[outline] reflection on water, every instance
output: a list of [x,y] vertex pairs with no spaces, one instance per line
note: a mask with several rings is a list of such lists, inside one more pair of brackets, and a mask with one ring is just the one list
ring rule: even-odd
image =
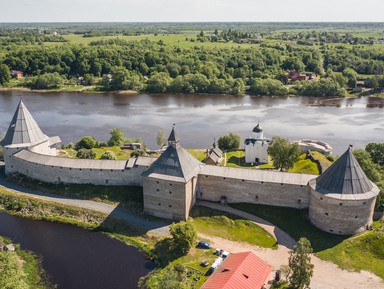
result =
[[329,99],[310,97],[264,97],[213,95],[150,95],[146,94],[128,95],[112,93],[102,94],[55,93],[42,93],[0,92],[0,133],[7,128],[20,97],[24,99],[27,106],[47,135],[59,135],[65,144],[70,141],[75,142],[85,135],[91,135],[103,141],[109,138],[109,129],[117,127],[122,128],[127,137],[141,137],[150,148],[156,147],[156,134],[158,129],[169,131],[172,124],[176,123],[183,147],[205,148],[211,145],[214,138],[229,132],[239,133],[244,139],[249,136],[254,126],[260,121],[265,131],[265,136],[281,135],[290,139],[313,138],[329,142],[334,148],[336,154],[341,154],[351,143],[356,147],[364,147],[367,142],[383,142],[384,122],[383,108],[384,99],[371,97],[340,99]]

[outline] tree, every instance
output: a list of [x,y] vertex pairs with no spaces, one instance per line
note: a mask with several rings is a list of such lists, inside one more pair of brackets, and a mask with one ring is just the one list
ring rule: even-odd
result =
[[107,143],[107,144],[109,147],[116,146],[122,146],[124,142],[125,138],[124,134],[121,129],[117,128],[115,128],[110,130],[110,134],[111,136]]
[[93,150],[89,149],[85,149],[83,148],[81,149],[77,152],[76,157],[82,159],[95,159],[96,155],[94,151],[93,153]]
[[81,139],[81,140],[76,143],[75,148],[76,150],[85,149],[91,149],[95,147],[97,142],[92,136],[86,136]]
[[221,136],[218,140],[218,145],[220,149],[225,151],[236,150],[240,147],[241,141],[241,137],[238,135],[234,133],[230,133],[227,135]]
[[194,244],[196,242],[197,234],[196,230],[192,224],[191,222],[187,221],[185,222],[173,223],[170,227],[170,233],[172,237],[172,241],[173,251],[176,253],[186,254]]
[[310,280],[313,275],[313,270],[314,266],[311,262],[310,254],[313,252],[310,241],[303,236],[298,242],[290,253],[289,260],[289,266],[291,270],[291,274],[289,277],[290,285],[294,288],[300,289],[304,288],[308,288],[309,284],[310,284]]
[[361,149],[356,149],[352,151],[354,155],[360,165],[362,169],[366,175],[371,181],[376,182],[380,180],[381,179],[381,175],[376,164],[372,161],[371,156],[368,152]]
[[5,64],[1,64],[0,67],[0,85],[3,85],[9,82],[11,78],[9,67]]
[[357,75],[356,71],[351,68],[347,68],[343,70],[342,74],[347,80],[347,85],[352,88],[355,88],[357,84],[357,79],[358,73]]
[[150,78],[148,82],[147,89],[149,92],[156,93],[162,93],[166,92],[171,83],[171,79],[168,74],[169,73],[161,72],[159,73],[154,73]]
[[373,162],[379,165],[384,165],[384,143],[370,143],[366,146],[365,150],[369,153],[371,157]]
[[274,166],[282,171],[283,169],[287,170],[293,167],[294,163],[299,159],[301,153],[299,147],[297,143],[291,143],[285,138],[274,136],[272,139],[271,144],[268,149],[268,152],[272,159]]
[[115,154],[111,151],[107,151],[105,152],[101,155],[100,159],[113,160],[117,159],[116,158]]
[[157,145],[160,147],[162,147],[167,144],[167,139],[163,130],[158,130],[156,138]]

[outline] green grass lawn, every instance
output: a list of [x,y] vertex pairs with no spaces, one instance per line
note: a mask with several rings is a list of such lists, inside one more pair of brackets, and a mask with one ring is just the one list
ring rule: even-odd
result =
[[344,269],[364,270],[368,270],[374,273],[384,279],[384,219],[374,222],[373,227],[374,229],[361,235],[351,237],[345,240],[336,246],[328,249],[317,254],[320,258],[334,262],[340,267]]
[[[255,44],[240,44],[232,42],[225,43],[213,42],[202,42],[190,41],[190,39],[196,40],[198,38],[196,36],[197,32],[190,34],[170,34],[172,35],[164,34],[166,35],[160,34],[156,35],[150,34],[151,35],[128,36],[119,35],[113,36],[88,37],[84,37],[81,35],[63,35],[63,37],[71,43],[76,44],[82,44],[86,45],[94,41],[114,39],[120,39],[128,41],[139,41],[145,39],[156,42],[162,40],[165,44],[177,46],[184,48],[189,48],[197,46],[216,47],[224,47],[228,48],[233,47],[255,47],[259,45]],[[45,45],[62,45],[66,42],[58,42],[56,43],[45,43]]]
[[201,162],[206,158],[206,149],[187,149],[188,152],[198,160]]
[[307,154],[303,154],[299,157],[301,158],[294,164],[294,167],[289,170],[289,172],[296,173],[313,174],[318,175],[319,173],[319,171],[317,165],[309,159],[305,159],[306,155]]
[[259,226],[250,221],[242,219],[236,216],[223,212],[200,206],[195,206],[191,214],[193,217],[192,222],[198,232],[209,235],[220,237],[239,242],[245,242],[254,245],[266,248],[271,248],[276,249],[277,247],[276,241],[272,235]]
[[[94,148],[91,150],[94,151],[96,155],[96,159],[100,159],[101,155],[106,151],[110,151],[114,153],[117,160],[128,160],[133,150],[123,149],[117,146],[112,147]],[[68,156],[72,158],[76,158],[76,155],[77,151],[73,149],[64,149],[61,151],[65,151],[68,155]]]
[[298,241],[301,237],[306,237],[311,243],[315,253],[336,246],[349,237],[330,234],[322,231],[313,226],[308,219],[307,210],[302,210],[291,208],[262,205],[243,203],[238,203],[236,204],[230,204],[231,207],[241,210],[262,218],[277,226],[287,233],[292,237]]

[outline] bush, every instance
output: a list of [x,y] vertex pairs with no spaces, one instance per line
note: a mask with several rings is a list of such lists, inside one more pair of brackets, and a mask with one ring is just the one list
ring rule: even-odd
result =
[[95,147],[97,142],[93,137],[89,136],[84,136],[80,141],[76,143],[75,148],[76,150],[85,149],[91,149]]
[[143,156],[144,155],[144,151],[142,150],[135,150],[131,152],[130,157],[132,158],[136,158],[140,156]]
[[114,153],[110,151],[108,151],[104,152],[101,156],[100,159],[113,160],[117,159],[116,158],[115,154]]
[[81,149],[77,152],[76,156],[77,158],[84,159],[95,159],[96,155],[95,152],[94,152],[90,149]]

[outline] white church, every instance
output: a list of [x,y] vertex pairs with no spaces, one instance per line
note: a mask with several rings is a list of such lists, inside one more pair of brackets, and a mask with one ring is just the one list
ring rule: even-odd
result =
[[247,138],[244,143],[245,147],[245,163],[263,164],[268,163],[268,148],[270,140],[264,137],[263,130],[259,123],[254,128],[252,132],[252,137]]

